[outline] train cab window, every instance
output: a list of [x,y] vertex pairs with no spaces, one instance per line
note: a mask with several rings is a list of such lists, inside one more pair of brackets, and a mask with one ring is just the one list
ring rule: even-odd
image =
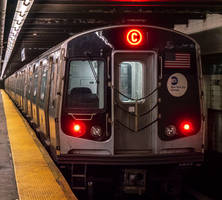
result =
[[81,109],[82,108],[87,108],[85,109],[94,108],[100,109],[104,108],[104,62],[100,60],[76,60],[70,62],[70,67],[68,81],[67,101],[66,105],[69,107]]
[[143,94],[143,64],[142,62],[134,61],[124,61],[119,64],[120,68],[120,73],[119,71],[120,76],[119,89],[120,92],[119,97],[120,101],[125,102],[135,102],[137,98],[138,99],[142,98]]

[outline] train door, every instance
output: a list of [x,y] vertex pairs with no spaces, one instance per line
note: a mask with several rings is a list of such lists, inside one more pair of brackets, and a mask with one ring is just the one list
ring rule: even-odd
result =
[[18,77],[19,79],[18,72],[16,72],[14,82],[14,98],[12,99],[14,99],[16,104],[18,104],[17,102],[17,98],[18,94],[17,96],[18,90],[18,86],[17,88],[18,82]]
[[48,123],[48,110],[49,92],[49,86],[50,80],[49,82],[51,71],[51,62],[52,64],[51,58],[50,59],[46,59],[43,61],[42,72],[41,78],[42,76],[40,87],[40,92],[39,111],[39,115],[40,129],[44,136],[45,143],[48,145],[50,144],[49,130]]
[[20,89],[21,93],[20,92],[21,97],[20,100],[22,112],[24,109],[24,102],[23,104],[24,100],[24,83],[25,79],[24,78],[25,71],[24,68],[21,72],[21,91]]
[[29,72],[28,80],[28,84],[27,99],[27,109],[28,107],[27,112],[28,116],[32,119],[32,105],[31,100],[32,90],[33,84],[34,74],[33,76],[34,72],[34,65],[33,65],[29,67],[29,71],[28,74]]
[[50,149],[54,156],[56,153],[57,140],[58,136],[57,135],[58,125],[56,122],[56,114],[57,104],[56,99],[59,74],[58,65],[58,58],[54,57],[51,66],[51,71],[49,83],[49,96],[48,115],[48,119],[50,139]]
[[23,111],[26,115],[27,113],[27,96],[28,82],[28,76],[29,70],[28,72],[28,68],[27,66],[24,70],[24,86],[23,90],[24,88],[23,92],[24,90],[23,97]]
[[20,76],[20,72],[17,72],[16,84],[15,87],[16,85],[15,89],[16,93],[15,91],[16,95],[16,102],[17,106],[21,106],[19,105],[19,101],[20,97],[19,99],[20,94],[19,96],[20,92],[20,78],[21,80]]
[[21,72],[21,78],[20,93],[20,107],[23,111],[23,103],[24,89],[24,68]]
[[116,154],[145,153],[145,154],[154,152],[155,145],[153,142],[157,136],[157,67],[158,62],[156,53],[152,51],[131,52],[123,51],[114,52],[113,60],[114,78],[113,102],[114,108],[114,149]]
[[37,62],[35,65],[35,68],[33,76],[33,90],[31,98],[32,98],[32,111],[33,121],[37,127],[39,125],[38,114],[38,108],[37,104],[38,106],[39,90],[39,78],[42,78],[38,76],[40,76],[40,72],[41,68]]
[[17,74],[19,74],[18,77],[18,84],[17,85],[18,89],[17,87],[18,93],[17,91],[18,96],[17,94],[17,100],[19,108],[21,108],[21,96],[22,82],[22,72],[21,71]]
[[19,104],[18,100],[19,98],[18,99],[19,94],[19,82],[20,76],[19,78],[20,72],[17,72],[16,74],[15,87],[15,101],[18,106]]

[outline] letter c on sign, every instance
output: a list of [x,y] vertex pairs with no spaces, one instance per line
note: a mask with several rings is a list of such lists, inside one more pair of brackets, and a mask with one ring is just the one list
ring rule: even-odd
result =
[[131,45],[139,45],[141,43],[142,39],[142,35],[140,31],[136,29],[130,29],[132,30],[128,31],[127,36],[127,42]]

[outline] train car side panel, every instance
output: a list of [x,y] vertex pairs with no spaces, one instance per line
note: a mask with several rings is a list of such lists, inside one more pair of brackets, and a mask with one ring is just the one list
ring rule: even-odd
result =
[[51,73],[49,85],[49,93],[48,114],[48,119],[50,139],[50,147],[52,154],[55,159],[60,155],[60,142],[59,127],[59,123],[58,123],[60,119],[58,115],[59,112],[60,98],[59,98],[61,94],[60,91],[60,79],[61,75],[59,74],[62,67],[64,56],[61,52],[60,48],[52,55],[51,66]]

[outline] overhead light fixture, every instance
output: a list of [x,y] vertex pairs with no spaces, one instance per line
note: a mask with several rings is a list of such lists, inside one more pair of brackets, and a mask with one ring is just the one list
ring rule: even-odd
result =
[[2,79],[3,76],[7,65],[11,55],[13,49],[18,36],[20,31],[27,16],[32,5],[34,1],[35,0],[18,0],[18,1],[15,13],[12,24],[8,39],[7,47],[4,59],[4,61],[0,78]]

